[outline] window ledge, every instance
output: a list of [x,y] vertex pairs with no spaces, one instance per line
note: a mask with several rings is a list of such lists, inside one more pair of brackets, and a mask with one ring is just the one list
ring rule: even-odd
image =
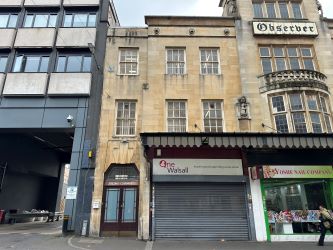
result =
[[124,76],[131,77],[135,77],[140,75],[138,74],[118,74],[118,73],[115,75],[123,77]]
[[120,136],[116,135],[113,135],[111,140],[109,141],[120,141],[124,142],[131,141],[136,141],[138,140],[138,136],[134,135],[129,136],[119,135]]
[[218,74],[199,74],[199,76],[221,76],[224,74],[220,73]]
[[183,74],[166,74],[168,73],[164,74],[166,77],[186,77],[189,75],[187,73]]
[[309,19],[305,18],[300,19],[290,18],[287,19],[283,18],[268,18],[264,17],[260,18],[254,17],[253,20],[256,21],[284,21],[288,22],[295,21],[303,21],[301,22],[309,21]]

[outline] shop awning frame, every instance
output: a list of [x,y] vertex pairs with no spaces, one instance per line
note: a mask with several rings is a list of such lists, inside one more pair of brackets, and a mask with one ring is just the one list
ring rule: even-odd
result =
[[142,143],[145,148],[156,147],[200,147],[205,145],[210,147],[231,148],[244,148],[267,149],[333,149],[333,134],[305,134],[283,133],[140,133]]

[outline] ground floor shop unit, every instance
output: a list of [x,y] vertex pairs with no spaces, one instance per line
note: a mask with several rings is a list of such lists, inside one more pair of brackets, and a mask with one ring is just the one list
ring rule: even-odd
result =
[[207,183],[203,182],[189,183],[167,183],[154,183],[155,214],[154,219],[154,234],[156,239],[175,238],[181,239],[185,238],[200,239],[249,240],[249,227],[246,198],[246,191],[244,183]]
[[[146,157],[149,161],[151,174],[151,238],[156,239],[192,239],[215,240],[251,240],[254,236],[253,215],[247,172],[246,163],[241,148],[234,148],[210,147],[208,136],[201,136],[197,134],[199,138],[193,140],[194,144],[190,144],[192,135],[184,134],[171,135],[167,133],[166,138],[153,137],[154,144],[146,144]],[[150,135],[145,139],[151,139]]]
[[[314,213],[314,208],[320,203],[330,208],[332,207],[331,183],[330,177],[314,178],[313,174],[323,171],[325,173],[332,171],[333,153],[333,138],[325,134],[316,135],[247,133],[225,133],[221,134],[191,133],[178,134],[168,133],[146,133],[141,135],[146,155],[151,171],[151,237],[158,239],[168,238],[203,239],[248,240],[266,241],[307,240],[315,241],[319,239],[317,221],[306,222],[304,218],[305,214],[311,217]],[[253,167],[258,171],[258,177],[263,171],[262,165],[271,165],[309,167],[314,169],[298,169],[300,173],[311,173],[309,177],[303,178],[280,179],[269,178],[265,180],[251,175]],[[270,217],[273,213],[266,208],[270,204],[272,209],[278,210],[277,205],[283,205],[278,214],[284,209],[295,215],[299,221],[290,223],[285,226],[276,221],[269,223]],[[267,198],[280,192],[281,197],[279,203],[273,204],[277,198],[271,198],[270,203],[266,204]],[[239,160],[240,164],[233,162],[227,160]],[[286,230],[284,234],[278,234],[281,230]]]
[[[317,241],[320,233],[319,204],[332,211],[333,205],[333,180],[333,171],[332,166],[333,158],[332,150],[328,149],[308,149],[274,150],[267,152],[250,153],[248,158],[250,163],[257,163],[250,168],[251,176],[251,189],[255,214],[258,219],[256,222],[258,240],[277,241]],[[251,155],[265,155],[267,156],[253,158]],[[328,234],[326,240],[331,241],[333,237]]]

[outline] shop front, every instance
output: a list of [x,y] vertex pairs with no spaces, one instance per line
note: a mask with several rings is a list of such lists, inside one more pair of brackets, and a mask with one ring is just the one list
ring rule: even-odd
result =
[[[320,204],[329,209],[332,210],[333,171],[332,166],[315,166],[317,165],[303,166],[271,165],[254,168],[260,173],[260,182],[262,194],[262,203],[266,225],[267,239],[273,241],[285,241],[290,240],[313,241],[317,241],[320,233],[319,226],[319,212],[318,208]],[[326,240],[332,240],[332,236],[328,236]]]
[[[169,133],[145,133],[141,135],[146,157],[151,167],[151,234],[153,238],[216,238],[229,240],[286,241],[315,241],[319,239],[317,210],[319,203],[332,210],[333,204],[333,173],[332,169],[333,155],[333,136],[324,134],[235,133],[212,134],[200,133],[173,134]],[[333,236],[329,234],[325,240],[332,241]],[[232,165],[226,160],[235,160]],[[205,166],[200,172],[198,166]]]
[[246,180],[243,174],[242,159],[179,159],[161,158],[153,160],[153,186],[154,216],[153,221],[155,238],[194,238],[215,239],[238,240],[249,240],[249,229],[246,188]]

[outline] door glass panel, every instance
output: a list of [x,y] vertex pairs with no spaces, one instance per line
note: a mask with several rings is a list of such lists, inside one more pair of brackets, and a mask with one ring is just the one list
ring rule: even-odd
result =
[[124,188],[123,193],[123,200],[124,206],[123,204],[122,218],[122,222],[135,222],[136,220],[136,189],[134,188]]
[[118,217],[119,205],[118,207],[119,201],[119,196],[120,190],[117,188],[110,188],[112,189],[107,189],[106,194],[105,216],[104,221],[107,222],[118,222]]

